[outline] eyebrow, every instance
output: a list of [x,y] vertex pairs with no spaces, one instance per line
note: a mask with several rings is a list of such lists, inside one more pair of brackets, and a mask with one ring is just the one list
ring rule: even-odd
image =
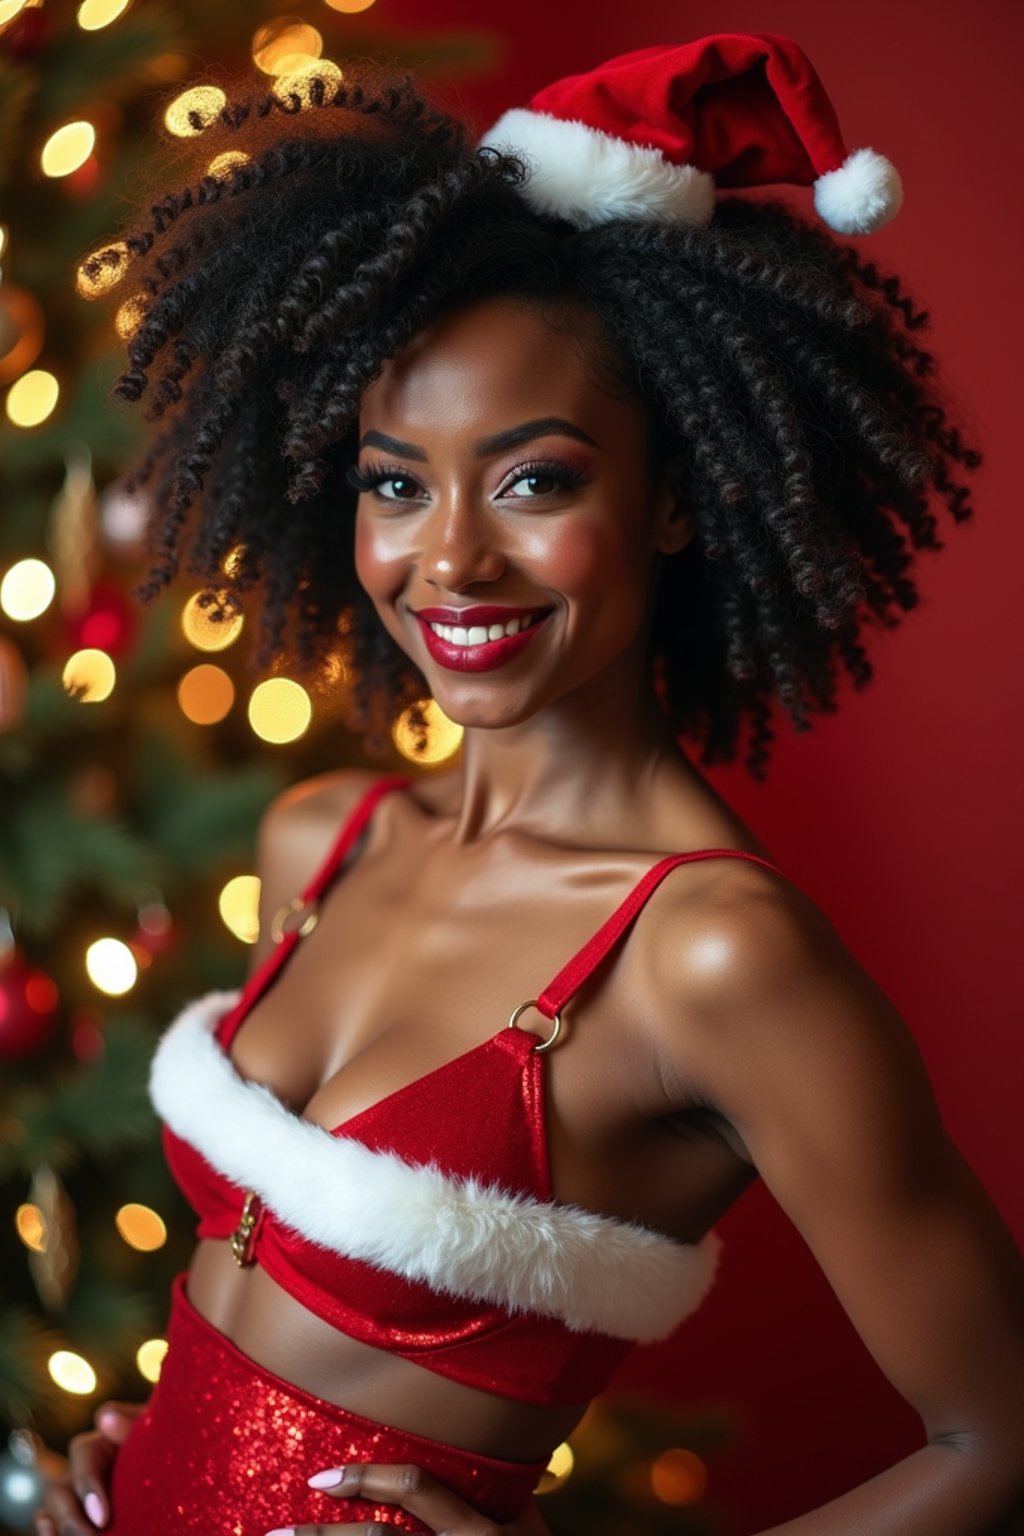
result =
[[[565,435],[596,448],[598,444],[578,426],[563,418],[552,416],[535,419],[478,440],[473,446],[474,455],[482,458],[516,447],[539,436],[550,434]],[[426,462],[429,456],[422,447],[371,429],[361,438],[360,447],[374,446],[409,459]]]

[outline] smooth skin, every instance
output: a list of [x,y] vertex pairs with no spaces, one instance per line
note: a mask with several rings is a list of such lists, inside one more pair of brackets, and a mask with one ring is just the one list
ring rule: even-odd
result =
[[[422,670],[441,709],[465,728],[460,765],[382,799],[351,867],[322,904],[320,922],[239,1030],[231,1055],[242,1076],[266,1082],[296,1112],[329,1128],[475,1044],[550,978],[660,856],[692,847],[765,851],[679,750],[658,710],[646,668],[646,642],[659,567],[694,537],[679,464],[650,469],[644,402],[607,390],[594,319],[580,306],[553,313],[513,299],[487,299],[438,319],[365,392],[359,465],[386,477],[358,500],[356,568],[384,626]],[[696,1242],[760,1175],[808,1243],[877,1364],[922,1418],[924,1445],[868,1482],[762,1536],[979,1536],[1018,1529],[1024,1505],[1024,1263],[1002,1219],[945,1132],[917,1045],[889,999],[855,961],[819,908],[782,876],[748,861],[719,859],[682,867],[660,886],[611,964],[567,1009],[567,1038],[545,1057],[555,1197]],[[222,1242],[200,1242],[188,1278],[192,1303],[246,1353],[301,1387],[362,1414],[469,1449],[522,1460],[543,1454],[575,1427],[587,1405],[543,1410],[473,1389],[339,1334],[280,1290],[257,1265],[240,1271]],[[261,825],[262,933],[253,964],[267,951],[271,914],[308,881],[372,773],[347,769],[293,786],[270,807]],[[480,602],[551,609],[543,629],[511,662],[485,673],[453,671],[429,656],[415,610]],[[418,1468],[361,1467],[324,1493],[325,1501],[365,1489],[451,1536],[494,1536],[498,1529]],[[82,1509],[89,1492],[105,1503],[112,1444],[98,1430],[71,1442],[69,1477],[49,1493],[40,1536],[81,1536],[96,1529]],[[537,1536],[545,1525],[534,1502],[504,1536]]]

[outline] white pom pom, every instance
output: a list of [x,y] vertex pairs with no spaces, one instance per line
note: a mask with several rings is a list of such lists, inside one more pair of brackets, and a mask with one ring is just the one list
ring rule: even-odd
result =
[[862,234],[876,230],[890,221],[902,206],[903,192],[901,178],[890,161],[870,148],[861,148],[851,153],[840,167],[821,176],[814,184],[814,203],[820,217],[833,229],[842,234]]

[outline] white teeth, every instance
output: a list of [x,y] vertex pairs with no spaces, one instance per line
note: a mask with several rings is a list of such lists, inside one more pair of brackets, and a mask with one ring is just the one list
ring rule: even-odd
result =
[[486,626],[475,626],[468,628],[461,626],[451,626],[430,621],[430,626],[433,631],[450,643],[458,645],[479,645],[489,641],[495,641],[507,636],[514,635],[531,625],[537,618],[538,614],[531,614],[523,618],[515,617],[504,625],[496,623]]

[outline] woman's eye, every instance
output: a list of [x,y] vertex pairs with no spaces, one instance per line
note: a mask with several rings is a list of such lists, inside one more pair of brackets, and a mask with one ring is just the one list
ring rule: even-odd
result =
[[[387,499],[401,500],[406,499],[414,499],[418,487],[415,481],[406,476],[388,476],[378,481],[375,488]],[[394,487],[393,492],[389,493],[384,488],[389,486]]]
[[549,495],[568,488],[578,483],[580,477],[565,470],[546,469],[540,467],[522,473],[514,480],[509,482],[506,494],[513,491],[516,486],[525,485],[529,488],[526,495],[518,494],[512,499],[531,499]]

